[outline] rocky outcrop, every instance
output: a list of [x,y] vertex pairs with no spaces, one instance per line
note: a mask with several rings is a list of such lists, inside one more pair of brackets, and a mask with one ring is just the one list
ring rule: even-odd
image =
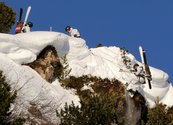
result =
[[29,66],[41,75],[43,79],[44,78],[47,81],[51,83],[57,76],[58,72],[59,69],[60,71],[61,65],[60,60],[56,50],[53,46],[49,45],[50,46],[45,47],[40,53],[35,61],[31,63],[27,64]]

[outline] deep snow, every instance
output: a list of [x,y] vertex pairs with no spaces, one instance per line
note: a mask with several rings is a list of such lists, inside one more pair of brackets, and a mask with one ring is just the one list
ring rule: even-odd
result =
[[[60,58],[66,54],[70,68],[72,68],[71,75],[77,76],[86,75],[91,74],[89,75],[97,76],[103,78],[107,78],[111,79],[115,78],[124,83],[124,84],[129,83],[128,89],[133,88],[131,89],[137,90],[145,97],[150,107],[152,107],[155,105],[155,101],[159,98],[161,102],[169,106],[173,106],[173,98],[171,97],[173,94],[173,89],[172,85],[168,81],[169,77],[168,74],[156,68],[150,67],[152,76],[152,89],[149,89],[148,85],[139,83],[137,77],[132,73],[127,68],[124,64],[122,58],[122,53],[119,47],[114,46],[108,47],[88,48],[84,39],[71,37],[65,34],[57,32],[52,32],[36,31],[38,32],[23,33],[15,35],[8,34],[4,34],[0,33],[0,70],[2,70],[7,78],[13,90],[17,90],[18,94],[14,107],[13,107],[17,113],[26,112],[28,107],[33,103],[40,105],[48,105],[49,107],[42,109],[40,108],[42,112],[47,112],[46,117],[51,120],[56,120],[55,114],[50,115],[48,112],[60,108],[66,103],[64,102],[71,103],[72,100],[77,104],[79,104],[79,98],[75,95],[75,91],[71,90],[66,90],[61,87],[58,80],[54,81],[52,84],[48,83],[37,74],[38,73],[26,66],[20,65],[22,64],[32,62],[35,60],[40,51],[48,45],[53,45],[56,49]],[[133,64],[137,63],[143,65],[138,61],[137,61],[133,55],[129,53],[127,56]]]

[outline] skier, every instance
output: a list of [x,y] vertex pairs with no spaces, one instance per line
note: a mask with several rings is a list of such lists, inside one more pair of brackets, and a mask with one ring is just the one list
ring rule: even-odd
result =
[[[145,78],[145,74],[142,66],[138,66],[140,65],[136,63],[136,64],[133,65],[133,70],[134,74],[138,77],[138,79],[141,83],[145,83],[144,76]],[[142,82],[140,78],[144,79],[142,80]]]
[[71,26],[67,26],[65,29],[66,33],[67,31],[71,37],[81,38],[79,31],[77,29],[73,29]]
[[26,23],[28,24],[24,24],[26,25],[22,27],[22,33],[26,33],[31,31],[29,30],[33,27],[33,23],[31,22]]

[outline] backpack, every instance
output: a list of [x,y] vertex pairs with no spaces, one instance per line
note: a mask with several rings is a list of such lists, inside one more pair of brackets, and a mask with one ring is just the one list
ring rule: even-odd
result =
[[15,30],[16,34],[18,33],[22,33],[21,32],[23,26],[23,22],[18,22]]

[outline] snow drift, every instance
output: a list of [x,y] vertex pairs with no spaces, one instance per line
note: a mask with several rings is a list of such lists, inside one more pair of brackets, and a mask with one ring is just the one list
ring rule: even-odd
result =
[[[129,84],[128,88],[132,89],[137,90],[145,97],[150,107],[154,106],[156,100],[159,99],[160,101],[168,106],[173,106],[173,98],[171,97],[173,94],[173,89],[172,85],[168,81],[169,77],[168,74],[156,68],[150,67],[152,76],[152,89],[148,89],[148,85],[144,84],[140,84],[137,77],[132,73],[129,70],[124,64],[122,58],[122,53],[120,48],[115,46],[110,47],[88,48],[84,39],[78,38],[70,37],[62,33],[54,32],[46,32],[36,31],[38,32],[23,33],[15,35],[5,34],[0,33],[0,68],[3,72],[7,78],[13,90],[17,90],[18,96],[15,103],[16,103],[15,108],[17,113],[23,112],[27,112],[27,108],[33,103],[40,105],[49,105],[49,108],[42,109],[42,112],[49,111],[50,109],[55,111],[55,109],[62,107],[66,102],[70,104],[72,100],[76,103],[74,104],[79,104],[79,99],[72,90],[66,90],[62,88],[57,80],[50,84],[40,77],[35,71],[30,68],[26,66],[22,66],[21,64],[29,63],[34,61],[41,50],[47,46],[51,45],[55,47],[57,51],[59,56],[61,57],[67,54],[68,64],[72,70],[70,74],[75,76],[90,75],[99,77],[104,78],[114,79],[115,78],[125,84]],[[132,54],[128,53],[127,56],[134,65],[136,63],[141,64],[135,58]],[[47,113],[45,117],[51,120],[56,120],[55,116],[51,116]]]

